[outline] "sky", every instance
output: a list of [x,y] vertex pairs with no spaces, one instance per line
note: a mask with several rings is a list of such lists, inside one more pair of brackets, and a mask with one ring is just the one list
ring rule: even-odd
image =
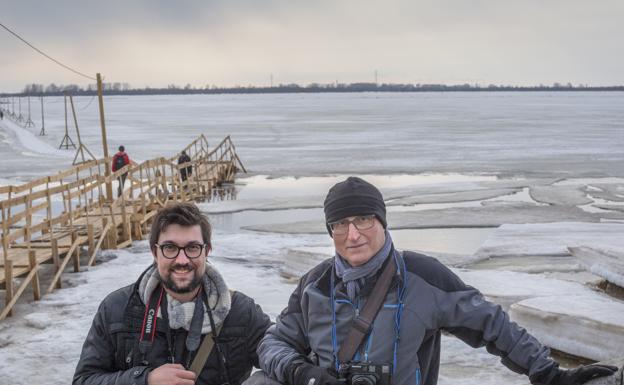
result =
[[[624,18],[624,3],[620,0],[414,0],[140,0],[111,0],[104,2],[69,0],[6,0],[1,3],[0,22],[49,55],[80,72],[93,76],[99,71],[107,82],[125,82],[134,87],[178,85],[207,86],[265,85],[287,84],[374,82],[376,71],[378,83],[513,85],[532,85],[560,83],[596,85],[624,85],[624,34],[620,23]],[[94,82],[66,70],[38,54],[6,31],[0,28],[0,92],[19,92],[27,83],[88,85]]]

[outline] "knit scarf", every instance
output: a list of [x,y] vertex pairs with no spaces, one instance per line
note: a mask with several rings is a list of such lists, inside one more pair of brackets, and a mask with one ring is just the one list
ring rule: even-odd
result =
[[[221,275],[214,266],[207,262],[205,274],[202,279],[203,289],[207,296],[207,301],[212,311],[214,321],[217,328],[223,323],[231,307],[231,294],[225,281]],[[169,321],[169,325],[172,330],[182,328],[188,331],[191,329],[191,322],[195,308],[195,301],[191,301],[183,303],[172,297],[167,293],[167,310]],[[161,283],[158,271],[156,265],[152,265],[144,275],[139,285],[139,293],[143,302],[147,303],[151,294]],[[206,334],[212,331],[205,304],[203,304],[204,310],[204,314],[201,334]],[[163,318],[159,308],[158,317]]]
[[346,284],[347,293],[352,302],[354,302],[361,288],[364,284],[367,278],[374,276],[381,267],[392,250],[392,240],[389,232],[385,229],[385,241],[383,247],[367,262],[361,266],[353,267],[336,251],[335,258],[335,268],[337,276]]

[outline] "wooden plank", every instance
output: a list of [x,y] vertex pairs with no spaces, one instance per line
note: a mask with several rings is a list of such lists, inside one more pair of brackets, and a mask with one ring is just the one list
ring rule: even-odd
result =
[[102,245],[104,240],[107,236],[107,233],[110,229],[110,224],[106,224],[100,236],[100,238],[96,244],[94,248],[92,253],[90,254],[90,258],[88,262],[88,266],[93,266],[97,253]]
[[70,249],[66,254],[63,260],[53,278],[51,283],[48,288],[47,293],[51,293],[54,289],[56,285],[59,280],[62,273],[70,260],[72,255],[76,249],[80,244],[81,238],[77,238],[72,245]]

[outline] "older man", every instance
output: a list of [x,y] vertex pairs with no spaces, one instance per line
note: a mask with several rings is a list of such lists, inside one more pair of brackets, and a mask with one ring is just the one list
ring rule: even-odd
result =
[[270,324],[269,318],[252,299],[239,292],[231,291],[216,268],[206,261],[211,245],[211,226],[194,204],[173,204],[162,209],[155,218],[151,229],[150,244],[154,262],[135,283],[115,291],[105,298],[99,308],[85,342],[72,384],[166,385],[221,384],[239,385],[248,377],[253,366],[258,366],[257,345]]
[[[433,258],[412,252],[397,250],[387,229],[385,204],[377,187],[355,176],[332,186],[325,200],[324,207],[327,228],[335,247],[335,257],[323,262],[302,277],[288,304],[259,346],[260,365],[274,380],[291,385],[323,385],[347,382],[356,385],[436,385],[439,371],[441,331],[450,332],[473,347],[486,346],[489,352],[500,356],[504,365],[516,372],[528,375],[532,384],[573,385],[585,383],[589,379],[612,374],[617,368],[596,365],[563,371],[549,356],[549,350],[511,320],[501,307],[485,300],[479,291],[465,284],[452,272]],[[378,306],[367,306],[370,301]]]

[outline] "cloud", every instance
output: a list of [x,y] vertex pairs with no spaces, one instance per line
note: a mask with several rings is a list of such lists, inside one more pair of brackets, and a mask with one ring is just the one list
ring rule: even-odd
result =
[[[624,16],[624,3],[614,0],[591,3],[581,0],[523,1],[499,0],[315,0],[264,0],[180,1],[149,0],[94,2],[63,0],[48,2],[23,0],[4,5],[0,20],[45,51],[62,61],[90,72],[100,71],[109,77],[138,86],[148,85],[187,84],[202,85],[267,84],[270,74],[279,82],[371,81],[376,69],[382,81],[419,83],[447,83],[470,82],[513,84],[533,84],[559,82],[602,84],[624,84],[624,76],[619,69],[624,65],[623,38],[619,25]],[[64,83],[82,80],[40,57],[6,33],[0,33],[4,54],[0,60],[0,71],[16,75],[0,79],[0,90],[18,87],[33,81]]]

